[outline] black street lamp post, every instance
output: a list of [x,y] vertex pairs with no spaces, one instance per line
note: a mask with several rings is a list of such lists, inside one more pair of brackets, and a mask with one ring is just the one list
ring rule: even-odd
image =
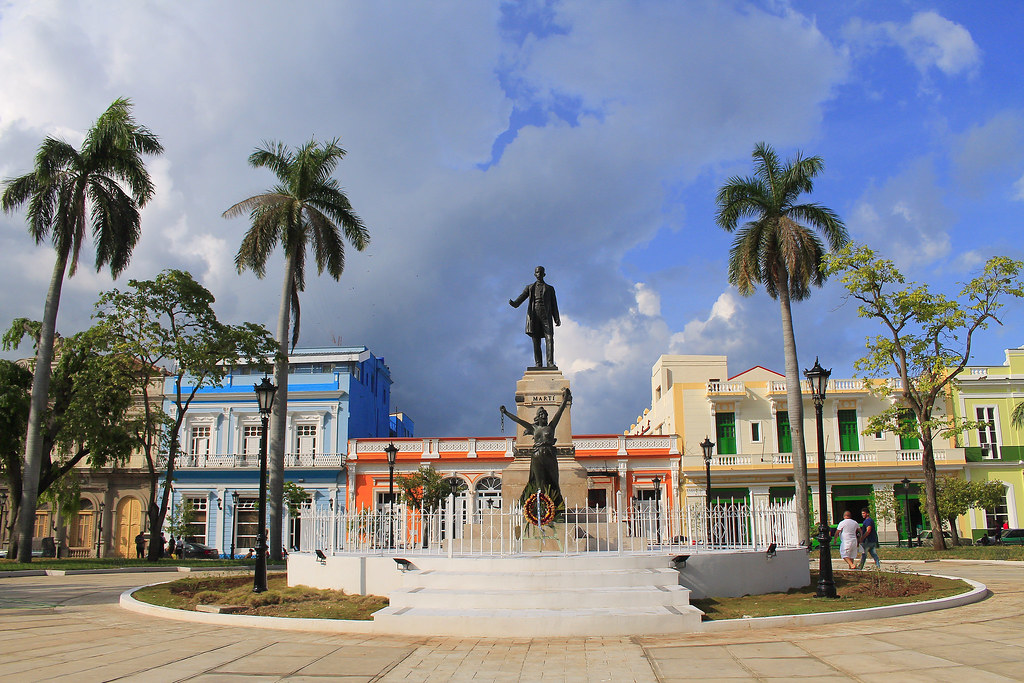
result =
[[395,549],[394,532],[394,469],[396,461],[397,453],[399,449],[392,442],[384,449],[387,456],[389,471],[389,549]]
[[97,528],[96,557],[100,559],[102,550],[103,536],[103,522],[104,502],[100,500],[98,507]]
[[266,534],[267,474],[267,429],[269,417],[271,412],[277,387],[271,383],[268,377],[264,377],[261,383],[254,386],[261,418],[260,465],[260,484],[258,506],[258,522],[257,555],[255,569],[253,593],[261,593],[267,591],[267,554],[268,550]]
[[711,518],[712,510],[711,487],[711,465],[713,454],[714,442],[711,442],[706,434],[704,441],[699,444],[702,449],[705,466],[706,476],[705,483],[706,505],[706,511],[708,535],[708,541],[713,542],[711,531],[712,527],[712,522]]
[[911,532],[911,520],[909,504],[910,485],[911,481],[905,477],[899,482],[903,485],[905,527],[907,536],[908,548],[913,547],[913,544]]
[[657,474],[652,479],[655,489],[656,517],[656,537],[659,545],[661,542],[661,527],[660,512],[661,486],[662,480]]
[[[818,474],[820,521],[818,533],[819,549],[819,579],[816,597],[837,598],[834,581],[831,557],[831,535],[828,523],[828,513],[826,501],[826,476],[822,411],[828,382],[831,372],[822,368],[817,359],[811,370],[805,371],[815,408],[818,448]],[[806,495],[806,492],[797,491],[797,495]]]
[[238,498],[236,490],[231,492],[232,514],[232,524],[231,547],[230,545],[231,552],[230,557],[234,560],[235,554],[237,528],[237,504]]

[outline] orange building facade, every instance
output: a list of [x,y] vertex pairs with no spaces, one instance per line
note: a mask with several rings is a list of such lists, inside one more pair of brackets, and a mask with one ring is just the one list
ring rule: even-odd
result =
[[[389,504],[389,468],[385,449],[392,441],[398,449],[394,471],[395,480],[427,464],[461,489],[457,502],[464,511],[475,513],[508,505],[501,497],[502,472],[514,459],[515,436],[471,438],[378,438],[350,439],[346,463],[348,483],[346,505],[349,510],[382,509]],[[632,499],[642,507],[654,507],[657,503],[667,509],[678,506],[681,477],[681,460],[675,435],[586,435],[572,437],[576,460],[587,471],[588,507],[615,507]]]

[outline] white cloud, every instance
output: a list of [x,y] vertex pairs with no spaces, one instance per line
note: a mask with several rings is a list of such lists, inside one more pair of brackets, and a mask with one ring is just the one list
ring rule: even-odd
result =
[[856,18],[849,21],[843,31],[845,37],[855,49],[872,51],[883,46],[898,46],[922,75],[927,75],[933,67],[948,76],[966,75],[974,76],[982,62],[982,52],[966,28],[945,18],[933,11],[916,12],[908,22],[869,22]]
[[1013,199],[1019,201],[1024,201],[1024,176],[1022,176],[1013,184]]
[[741,314],[743,306],[738,297],[731,291],[725,291],[717,297],[707,318],[691,320],[685,324],[683,330],[672,335],[670,341],[670,353],[679,354],[701,354],[708,353],[727,354],[731,350],[737,350],[743,343],[745,327]]
[[[1007,178],[1024,170],[1024,113],[1016,110],[1003,110],[986,120],[968,128],[965,132],[955,138],[952,145],[952,154],[958,185],[979,198],[994,190],[1000,194],[1005,194]],[[1022,189],[1014,186],[1012,192],[1017,195]]]
[[846,222],[853,237],[881,249],[901,266],[921,265],[933,262],[946,256],[951,250],[949,231],[954,222],[954,217],[944,201],[944,192],[937,184],[931,159],[919,159],[902,172],[890,178],[882,186],[872,184],[856,202]]

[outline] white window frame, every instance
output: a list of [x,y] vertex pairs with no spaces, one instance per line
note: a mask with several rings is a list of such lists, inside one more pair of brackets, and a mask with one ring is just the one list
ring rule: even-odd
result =
[[[239,453],[247,458],[251,455],[258,457],[260,449],[260,432],[262,425],[260,421],[251,421],[247,420],[242,422],[239,426],[239,442],[240,446]],[[249,439],[254,439],[253,448],[249,449]],[[252,430],[256,433],[254,437],[247,434],[248,430]]]
[[[213,427],[212,423],[192,423],[189,430],[189,454],[193,456],[207,456],[213,454]],[[205,441],[205,451],[198,449],[197,445]],[[205,436],[197,435],[201,430],[205,430]]]
[[[299,422],[294,425],[294,453],[299,454],[317,454],[323,452],[319,447],[322,436],[322,430],[319,423],[303,421]],[[302,443],[302,439],[312,437],[312,448],[309,450],[303,450]],[[302,434],[301,431],[308,431],[312,434]]]
[[998,406],[993,404],[975,404],[974,407],[975,418],[978,419],[978,410],[991,411],[991,417],[986,419],[989,423],[987,431],[989,437],[994,436],[995,440],[987,443],[982,443],[982,428],[975,429],[975,435],[978,440],[978,445],[982,450],[982,458],[986,460],[994,460],[999,459],[999,455],[1002,443],[999,427],[999,417]]
[[[759,420],[749,420],[750,428],[750,435],[751,443],[755,443],[759,444],[764,442],[764,432],[762,422]],[[755,427],[757,433],[755,436]]]

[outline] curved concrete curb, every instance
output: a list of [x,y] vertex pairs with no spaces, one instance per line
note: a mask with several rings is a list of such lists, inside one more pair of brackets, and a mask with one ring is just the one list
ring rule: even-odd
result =
[[139,589],[168,582],[162,581],[126,590],[120,596],[119,603],[122,608],[138,613],[161,618],[223,626],[234,626],[295,631],[310,631],[332,633],[374,633],[373,621],[365,621],[326,619],[313,619],[206,613],[174,609],[144,603],[133,598],[131,594]]
[[972,590],[962,594],[932,600],[871,608],[807,614],[803,615],[790,615],[702,622],[700,632],[712,632],[748,630],[781,627],[793,627],[850,622],[901,616],[956,607],[978,602],[988,596],[988,586],[968,579],[937,574],[926,574],[930,576],[964,581],[972,586]]
[[[928,575],[967,582],[973,589],[962,594],[920,602],[845,611],[702,622],[699,630],[692,633],[705,633],[832,624],[902,616],[957,607],[978,602],[988,596],[988,586],[965,578],[934,574]],[[334,633],[355,633],[389,635],[372,621],[336,620],[332,619],[312,619],[205,613],[155,606],[135,600],[131,594],[141,588],[168,582],[161,581],[127,590],[121,594],[119,603],[122,608],[155,617],[214,625]]]

